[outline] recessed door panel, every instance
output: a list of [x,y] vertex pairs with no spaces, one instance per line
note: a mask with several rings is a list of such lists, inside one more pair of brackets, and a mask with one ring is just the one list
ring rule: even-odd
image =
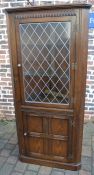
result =
[[55,139],[51,140],[49,140],[49,143],[51,151],[50,153],[53,155],[59,156],[62,157],[67,157],[68,151],[68,145],[67,141],[59,140],[55,140],[57,139],[53,140]]
[[29,133],[33,132],[42,133],[43,131],[43,118],[41,117],[30,115],[29,114],[25,116],[25,120],[24,124],[27,129],[28,134]]
[[30,136],[32,137],[26,137],[25,139],[27,147],[26,152],[28,153],[32,153],[43,154],[44,152],[44,140],[42,138],[34,137]]
[[69,122],[68,124],[69,121],[67,119],[63,120],[65,119],[53,118],[51,119],[50,120],[50,126],[49,133],[55,135],[69,136],[68,135],[69,133],[68,132]]

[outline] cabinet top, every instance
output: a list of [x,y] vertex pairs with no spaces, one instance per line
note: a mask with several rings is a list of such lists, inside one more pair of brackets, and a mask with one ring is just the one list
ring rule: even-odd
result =
[[35,11],[45,10],[60,9],[72,9],[83,8],[90,9],[92,5],[90,4],[82,4],[78,3],[80,4],[76,4],[72,3],[74,4],[66,4],[54,5],[40,6],[29,6],[23,7],[9,8],[5,9],[5,12],[9,13],[18,12]]

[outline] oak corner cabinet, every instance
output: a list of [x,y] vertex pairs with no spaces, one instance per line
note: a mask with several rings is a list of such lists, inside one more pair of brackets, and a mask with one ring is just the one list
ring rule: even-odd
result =
[[73,170],[78,170],[81,166],[82,135],[83,129],[84,110],[85,92],[85,88],[87,61],[87,52],[88,30],[88,13],[91,6],[90,4],[63,4],[63,5],[32,7],[15,8],[7,9],[6,10],[8,25],[9,40],[12,66],[14,90],[15,108],[16,114],[17,128],[19,147],[19,154],[20,160],[25,162]]

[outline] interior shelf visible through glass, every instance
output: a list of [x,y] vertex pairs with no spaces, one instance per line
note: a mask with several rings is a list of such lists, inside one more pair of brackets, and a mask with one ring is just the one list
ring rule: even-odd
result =
[[47,22],[43,23],[31,23],[21,24],[19,25],[20,35],[21,44],[22,66],[23,75],[24,93],[24,97],[26,102],[34,103],[35,102],[54,103],[65,104],[69,104],[70,82],[70,41],[71,23],[69,22]]

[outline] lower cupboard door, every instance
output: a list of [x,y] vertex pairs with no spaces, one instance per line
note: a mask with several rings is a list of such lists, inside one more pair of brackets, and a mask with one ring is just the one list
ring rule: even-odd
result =
[[31,114],[25,114],[24,121],[24,132],[25,150],[25,154],[30,157],[47,159],[50,160],[67,161],[72,160],[72,153],[73,155],[72,147],[73,137],[72,139],[73,128],[71,124],[72,122],[72,118],[70,117],[64,116],[66,117],[56,117],[58,118],[52,117],[47,117],[47,118],[43,116],[35,116]]

